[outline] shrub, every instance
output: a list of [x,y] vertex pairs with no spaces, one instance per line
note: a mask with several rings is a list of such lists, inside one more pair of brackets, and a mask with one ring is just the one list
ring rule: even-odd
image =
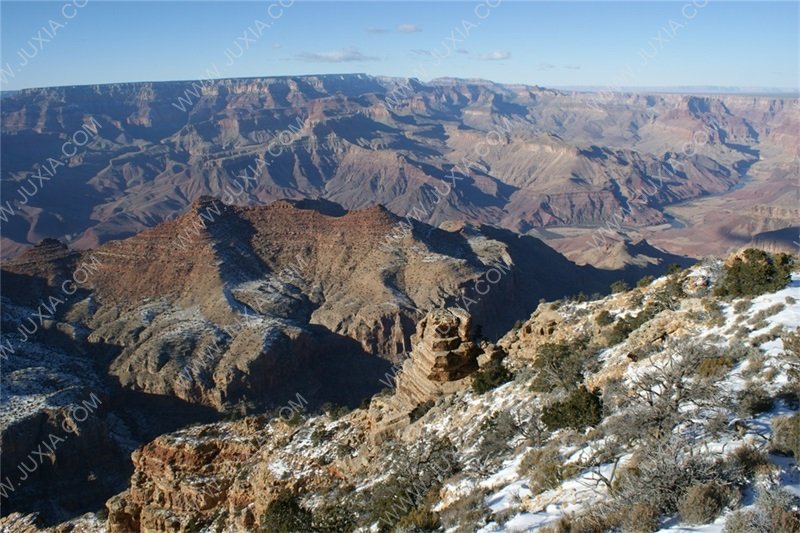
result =
[[705,378],[719,377],[727,373],[736,364],[733,358],[729,356],[719,356],[717,357],[710,357],[702,361],[697,368],[697,372],[700,377]]
[[673,263],[668,266],[667,271],[666,270],[667,275],[674,275],[679,273],[683,271],[683,267],[677,263]]
[[792,454],[796,460],[800,461],[800,413],[790,416],[775,418],[772,423],[773,429],[773,439],[772,446],[776,451],[787,454]]
[[765,319],[778,313],[785,309],[785,304],[781,303],[776,303],[767,308],[760,310],[753,315],[748,322],[755,329],[760,329],[766,326],[756,326],[759,324],[767,324]]
[[741,372],[741,376],[749,380],[759,375],[764,370],[764,366],[766,362],[766,358],[764,352],[758,351],[749,356]]
[[493,359],[485,366],[474,374],[472,385],[472,389],[478,394],[483,394],[513,379],[513,375],[507,370],[500,360]]
[[429,400],[416,406],[409,414],[411,422],[415,422],[424,416],[435,404],[433,400]]
[[721,305],[716,301],[709,299],[704,299],[703,305],[707,315],[706,318],[710,325],[720,327],[724,325],[726,320]]
[[622,317],[618,318],[608,336],[609,344],[614,345],[626,340],[630,334],[659,313],[663,308],[658,304],[649,304],[641,311],[636,315],[632,317]]
[[768,292],[773,292],[786,286],[790,280],[793,263],[791,256],[781,253],[773,255],[761,250],[751,248],[744,251],[740,256],[736,257],[726,266],[724,275],[715,291],[717,295],[734,297],[747,296],[756,296]]
[[759,473],[767,471],[771,464],[767,455],[762,450],[750,445],[744,445],[736,449],[727,460],[728,473],[727,477],[734,480],[739,483],[744,483],[750,481]]
[[445,530],[457,533],[472,533],[478,526],[485,525],[492,514],[492,510],[486,503],[486,498],[488,495],[489,491],[485,489],[474,489],[464,496],[444,509],[439,512],[440,518]]
[[314,512],[313,521],[313,531],[321,533],[338,533],[343,532],[348,533],[356,530],[356,518],[355,513],[351,510],[347,504],[341,501],[334,503],[326,504],[318,510]]
[[660,513],[658,507],[650,503],[643,502],[639,502],[628,508],[622,519],[622,530],[626,532],[635,533],[650,533],[659,529],[659,519]]
[[563,480],[571,477],[578,473],[579,467],[574,464],[565,464],[564,459],[556,446],[548,446],[543,448],[539,448],[529,451],[520,463],[519,470],[520,474],[529,476],[530,489],[536,494],[558,487]]
[[726,517],[725,525],[723,529],[723,533],[762,533],[766,530],[760,529],[760,514],[755,510],[748,509],[734,512],[730,514]]
[[733,310],[738,314],[744,313],[750,308],[752,304],[752,299],[747,298],[736,301],[733,306]]
[[568,533],[604,533],[611,531],[618,530],[622,523],[623,515],[620,510],[607,505],[593,505],[586,511],[570,516],[568,520]]
[[681,519],[686,522],[692,524],[704,524],[709,523],[715,520],[726,506],[731,499],[730,490],[719,482],[713,482],[695,485],[689,488],[685,495],[681,498],[678,504],[678,509]]
[[795,510],[799,499],[783,488],[773,488],[759,492],[754,508],[733,513],[727,518],[723,533],[795,533],[800,530],[800,514]]
[[614,320],[611,314],[606,310],[602,310],[595,318],[596,324],[602,327],[612,324]]
[[399,519],[397,526],[403,531],[437,531],[440,525],[439,518],[437,514],[431,511],[425,506],[421,506],[410,511],[404,516]]
[[678,305],[680,301],[686,297],[681,277],[676,276],[670,276],[664,285],[653,295],[654,303],[652,305],[657,313],[665,309],[675,309]]
[[298,426],[302,423],[304,419],[301,410],[293,410],[291,415],[288,419],[282,418],[283,422],[292,427]]
[[626,282],[622,280],[618,280],[611,284],[610,289],[612,293],[619,293],[627,291],[630,287]]
[[772,533],[795,533],[800,530],[800,514],[796,510],[800,499],[787,490],[779,487],[776,487],[759,492],[756,502],[756,506],[762,513],[768,529]]
[[480,426],[482,436],[478,449],[478,456],[483,463],[486,464],[500,460],[510,449],[509,443],[520,430],[512,416],[506,411],[495,412],[483,421]]
[[332,432],[328,432],[324,427],[315,428],[311,434],[310,439],[312,445],[317,446],[330,439]]
[[697,454],[689,443],[682,438],[674,435],[660,442],[654,441],[640,449],[640,456],[637,463],[624,469],[613,482],[615,497],[621,504],[631,506],[637,503],[650,503],[656,505],[660,513],[673,513],[679,510],[679,504],[691,486],[721,481],[724,472],[720,462],[707,454]]
[[645,288],[652,284],[655,279],[655,277],[651,275],[647,275],[638,280],[638,281],[636,285],[638,288]]
[[582,429],[588,426],[594,426],[602,420],[602,402],[599,395],[590,392],[585,386],[581,386],[565,399],[544,407],[542,413],[542,422],[552,431],[564,428]]
[[716,413],[707,420],[705,427],[706,432],[712,437],[717,438],[727,429],[728,421],[728,417],[725,412],[720,411]]
[[747,417],[751,417],[767,411],[771,409],[773,405],[773,399],[762,386],[752,383],[748,387],[739,394],[739,400],[738,411],[740,416]]
[[570,390],[576,387],[583,379],[584,370],[592,365],[594,349],[582,338],[569,343],[545,343],[539,349],[533,365],[538,374],[531,385],[531,390],[539,392],[550,392],[559,387],[565,390]]
[[328,415],[332,420],[337,420],[351,411],[347,406],[342,405],[338,405],[328,402],[326,402],[321,405],[320,410],[324,413]]
[[312,531],[312,513],[302,508],[298,503],[295,497],[290,491],[283,489],[278,493],[277,497],[269,503],[261,519],[261,531],[267,533],[287,533],[308,532]]

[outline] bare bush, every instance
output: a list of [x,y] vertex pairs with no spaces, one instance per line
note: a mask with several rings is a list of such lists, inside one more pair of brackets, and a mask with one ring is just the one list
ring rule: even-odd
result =
[[564,463],[564,459],[555,445],[545,447],[532,450],[525,455],[518,469],[519,474],[529,476],[530,486],[531,491],[536,494],[558,487],[562,481],[576,474],[580,469],[577,465]]
[[617,501],[630,506],[640,503],[656,505],[661,513],[677,512],[680,501],[691,486],[722,480],[722,461],[708,453],[702,453],[695,450],[685,441],[678,437],[672,437],[661,443],[649,445],[641,450],[641,459],[636,466],[628,471],[616,484],[615,496]]
[[638,376],[633,379],[631,385],[634,395],[629,420],[633,424],[628,431],[641,437],[660,440],[671,434],[674,427],[689,418],[691,412],[683,407],[689,406],[700,407],[716,407],[725,401],[726,395],[715,380],[701,378],[699,370],[708,360],[720,357],[720,353],[718,348],[697,343],[689,339],[684,339],[674,343],[659,359],[653,358]]
[[678,503],[678,510],[682,520],[691,524],[706,524],[715,520],[732,499],[732,489],[717,481],[691,486]]
[[800,513],[796,510],[798,503],[798,498],[783,488],[770,488],[759,493],[754,508],[740,511],[733,513],[727,517],[723,533],[795,533],[800,530]]
[[633,505],[623,519],[622,524],[622,529],[627,533],[649,533],[658,530],[660,512],[657,505],[646,503],[638,503]]

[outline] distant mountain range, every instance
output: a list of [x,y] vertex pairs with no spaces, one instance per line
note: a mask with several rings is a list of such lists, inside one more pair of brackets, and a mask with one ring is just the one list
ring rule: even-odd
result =
[[[796,169],[800,110],[791,98],[663,94],[579,93],[477,80],[439,79],[432,82],[354,74],[125,84],[27,89],[5,96],[2,111],[2,191],[1,214],[3,254],[7,258],[44,238],[53,236],[81,249],[131,235],[177,215],[203,194],[243,206],[285,198],[326,198],[354,210],[381,203],[394,213],[436,225],[451,219],[490,224],[522,233],[532,232],[562,250],[576,250],[575,239],[597,243],[597,232],[611,229],[625,241],[647,240],[676,253],[693,255],[726,250],[796,224]],[[704,200],[733,194],[730,212],[705,206]],[[763,216],[763,205],[785,209],[780,216]],[[708,239],[685,239],[694,231],[708,232]],[[581,252],[572,259],[588,261]]]

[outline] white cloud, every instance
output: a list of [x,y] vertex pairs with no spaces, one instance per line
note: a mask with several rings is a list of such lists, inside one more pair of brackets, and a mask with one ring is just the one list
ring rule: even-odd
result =
[[511,53],[507,51],[494,51],[480,55],[481,59],[486,60],[492,61],[503,60],[509,59],[511,57]]
[[540,63],[538,66],[538,70],[543,71],[551,70],[556,68],[556,65],[549,63]]
[[401,24],[397,26],[397,31],[401,33],[413,33],[420,32],[423,30],[415,24]]
[[370,61],[378,61],[379,57],[369,56],[363,54],[355,48],[343,48],[345,49],[323,52],[305,52],[294,56],[299,60],[311,62],[323,62],[336,63],[347,62]]
[[384,33],[388,33],[392,30],[389,30],[384,28],[369,26],[371,27],[365,28],[368,33],[380,34]]

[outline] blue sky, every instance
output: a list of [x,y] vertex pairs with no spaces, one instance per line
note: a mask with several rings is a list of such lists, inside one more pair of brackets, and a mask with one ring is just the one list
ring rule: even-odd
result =
[[115,82],[355,72],[394,76],[483,78],[501,82],[549,86],[644,86],[798,87],[798,3],[688,0],[673,2],[527,2],[504,0],[461,2],[313,2],[264,2],[156,1],[67,0],[55,2],[29,1],[0,3],[0,70],[4,71],[1,89]]

